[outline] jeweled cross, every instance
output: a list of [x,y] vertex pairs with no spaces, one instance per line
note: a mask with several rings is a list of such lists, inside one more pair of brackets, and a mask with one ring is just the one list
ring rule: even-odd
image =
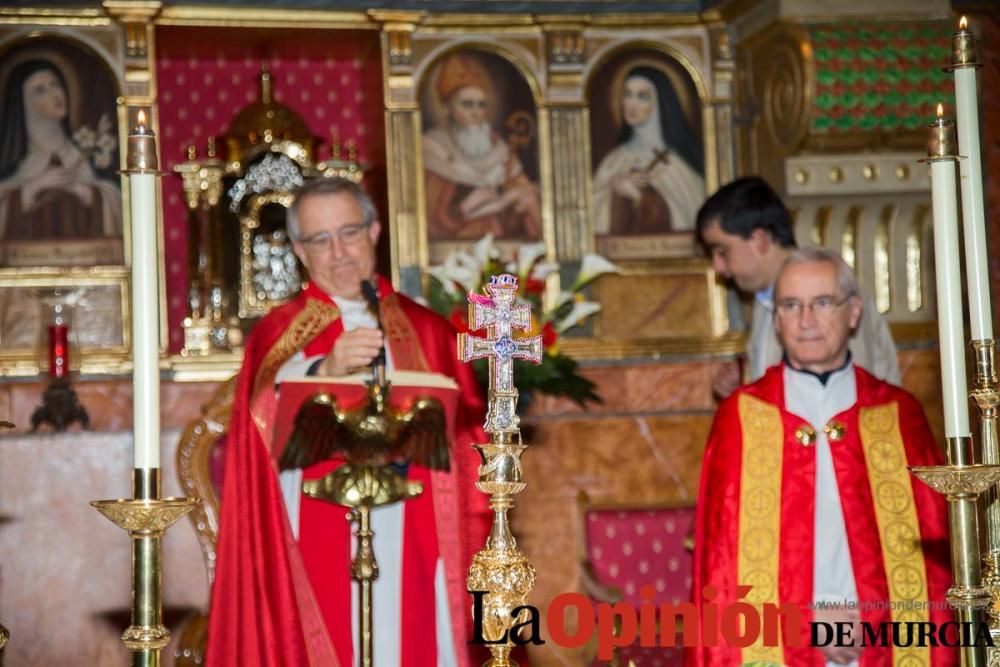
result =
[[469,330],[487,329],[487,338],[481,338],[467,334],[459,334],[459,358],[466,362],[485,357],[489,359],[490,371],[490,405],[486,431],[497,426],[501,431],[517,427],[515,410],[517,393],[513,383],[513,360],[517,358],[540,363],[542,352],[541,336],[514,338],[512,334],[514,329],[525,330],[531,327],[530,306],[513,304],[517,289],[517,278],[509,273],[492,277],[485,290],[488,296],[470,294]]

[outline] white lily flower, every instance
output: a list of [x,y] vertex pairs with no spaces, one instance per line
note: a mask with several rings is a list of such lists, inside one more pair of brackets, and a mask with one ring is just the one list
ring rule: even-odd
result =
[[493,250],[494,238],[493,234],[487,234],[475,244],[473,251],[473,255],[478,263],[480,268],[486,265],[493,255]]
[[445,261],[445,266],[447,266],[453,280],[463,287],[463,294],[477,289],[479,285],[482,267],[474,257],[464,252],[450,254]]
[[537,280],[545,280],[551,273],[558,271],[560,267],[558,263],[552,262],[546,262],[542,261],[535,264],[530,276],[530,279]]
[[544,242],[522,245],[517,252],[517,275],[522,279],[527,278],[532,268],[538,260],[546,254],[546,246]]
[[553,313],[557,311],[566,304],[574,300],[575,296],[573,292],[567,291],[561,291],[559,294],[553,307],[551,310]]
[[[427,268],[427,273],[439,281],[450,297],[460,297],[469,291],[475,289],[478,285],[480,272],[473,257],[463,252],[456,252],[448,255],[442,264]],[[456,287],[456,283],[460,288]]]
[[449,254],[445,260],[445,264],[451,266],[455,266],[472,271],[479,270],[482,265],[476,257],[469,253],[464,251],[455,251]]
[[452,276],[451,272],[447,266],[445,264],[432,266],[427,268],[426,272],[438,281],[446,292],[450,298],[458,298],[463,292],[456,287],[456,283]]
[[578,324],[590,316],[601,310],[601,306],[598,302],[585,301],[580,302],[576,302],[567,316],[555,324],[556,331],[560,334]]
[[621,268],[606,259],[602,256],[594,254],[586,254],[582,259],[580,271],[572,287],[572,291],[577,291],[593,280],[601,275],[609,273],[621,273]]

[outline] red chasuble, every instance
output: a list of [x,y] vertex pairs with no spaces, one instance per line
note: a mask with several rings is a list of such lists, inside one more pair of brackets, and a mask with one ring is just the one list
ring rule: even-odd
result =
[[[757,661],[801,667],[826,665],[820,650],[809,646],[813,596],[816,450],[797,430],[809,424],[784,408],[783,365],[773,366],[758,382],[740,389],[720,405],[705,453],[697,513],[694,598],[702,619],[710,601],[721,612],[737,599],[736,586],[753,587],[742,600],[755,606],[791,604],[800,609],[802,633],[796,648],[787,627],[775,646],[766,646],[761,637],[745,648],[717,645],[688,650],[688,665],[729,667]],[[856,367],[857,403],[831,420],[847,427],[840,438],[830,437],[830,446],[841,500],[862,621],[872,624],[899,622],[931,622],[939,625],[956,619],[943,605],[950,579],[947,508],[944,498],[911,475],[906,467],[939,464],[943,459],[918,402],[908,393]],[[937,648],[865,646],[859,667],[958,664],[956,648]],[[705,586],[716,587],[718,596],[705,595]],[[826,425],[812,424],[818,432]]]
[[[254,667],[332,667],[353,665],[349,565],[351,539],[345,509],[303,497],[298,543],[293,536],[278,481],[277,460],[281,443],[271,442],[276,408],[275,377],[279,367],[300,349],[310,355],[328,353],[342,330],[338,309],[328,297],[311,283],[295,300],[270,312],[256,327],[247,344],[244,362],[238,380],[228,437],[216,569],[210,609],[207,662],[211,666]],[[465,577],[473,553],[484,544],[489,527],[488,499],[475,489],[479,456],[469,445],[486,440],[481,428],[485,404],[470,367],[456,360],[456,332],[444,319],[392,290],[391,284],[380,278],[381,315],[387,340],[396,368],[438,372],[456,379],[461,389],[449,472],[436,472],[411,465],[409,476],[424,482],[425,493],[408,503],[404,513],[402,667],[436,666],[434,570],[439,555],[444,564],[453,637],[460,666],[473,664],[465,640],[472,635]],[[306,479],[322,476],[337,464],[328,461],[303,471]]]

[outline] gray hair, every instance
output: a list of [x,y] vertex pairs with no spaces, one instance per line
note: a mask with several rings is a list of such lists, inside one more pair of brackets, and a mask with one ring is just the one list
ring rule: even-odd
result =
[[791,266],[806,263],[827,263],[833,265],[836,271],[836,282],[842,294],[842,298],[860,296],[860,290],[854,272],[838,252],[830,248],[813,246],[801,248],[792,251],[782,264],[778,272],[774,283],[776,288],[783,273]]
[[305,181],[295,192],[295,198],[287,212],[286,219],[286,227],[289,237],[293,241],[300,240],[298,213],[302,201],[311,196],[323,196],[345,194],[352,196],[361,208],[363,216],[363,224],[369,225],[377,220],[378,215],[377,210],[370,196],[356,183],[348,179],[340,177],[316,178]]

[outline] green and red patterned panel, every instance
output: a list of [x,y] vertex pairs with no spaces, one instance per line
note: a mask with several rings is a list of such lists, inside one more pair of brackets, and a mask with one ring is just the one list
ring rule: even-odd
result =
[[816,134],[840,134],[877,131],[917,130],[935,119],[937,103],[945,104],[947,115],[953,115],[954,93],[951,74],[942,70],[950,61],[952,27],[945,21],[928,22],[875,22],[808,26],[807,30],[813,47],[816,76],[815,95],[810,123],[810,132]]

